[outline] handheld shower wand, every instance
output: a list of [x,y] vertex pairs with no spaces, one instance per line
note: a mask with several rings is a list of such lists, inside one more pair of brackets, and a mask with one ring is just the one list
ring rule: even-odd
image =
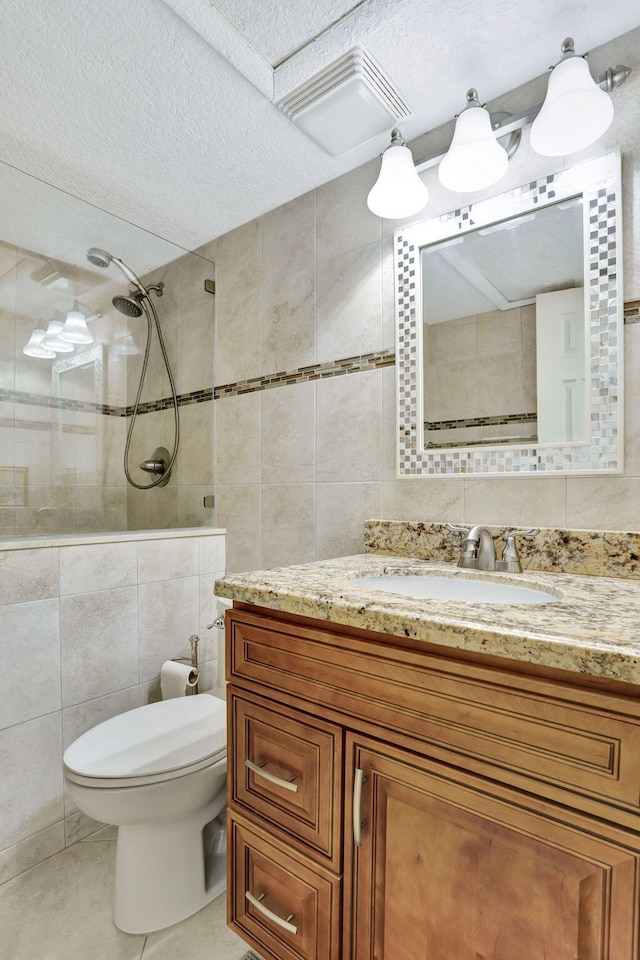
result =
[[115,257],[108,252],[102,249],[93,247],[87,251],[87,260],[94,265],[104,269],[113,263],[119,268],[127,280],[139,288],[145,294],[148,292],[140,280],[130,267],[120,259]]

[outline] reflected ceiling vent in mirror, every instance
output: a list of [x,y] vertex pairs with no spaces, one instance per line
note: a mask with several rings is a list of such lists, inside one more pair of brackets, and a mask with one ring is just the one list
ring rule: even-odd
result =
[[278,107],[304,132],[331,155],[336,157],[364,143],[410,117],[412,112],[400,94],[369,53],[360,48],[354,48],[278,102]]
[[36,282],[46,287],[52,287],[64,289],[69,289],[73,283],[76,283],[78,278],[78,268],[60,261],[49,259],[39,267],[33,270],[30,276]]

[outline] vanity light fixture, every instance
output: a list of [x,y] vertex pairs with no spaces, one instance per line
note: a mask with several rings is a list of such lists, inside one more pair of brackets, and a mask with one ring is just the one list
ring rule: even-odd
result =
[[429,194],[427,188],[420,178],[414,164],[412,155],[397,127],[392,132],[390,145],[383,154],[379,177],[367,196],[367,205],[375,215],[385,218],[402,218],[411,216],[417,213],[427,205]]
[[[407,212],[406,194],[417,179],[426,194],[427,190],[417,174],[440,164],[439,179],[445,187],[459,193],[472,192],[497,182],[507,169],[509,158],[517,151],[523,127],[533,123],[530,142],[533,149],[545,156],[562,156],[584,149],[604,134],[613,117],[613,105],[608,94],[628,78],[631,68],[621,65],[607,68],[603,74],[593,80],[585,59],[575,54],[573,38],[566,38],[562,45],[562,58],[552,71],[545,101],[513,115],[505,113],[490,114],[478,103],[475,89],[468,90],[466,108],[458,117],[452,142],[446,154],[439,154],[408,165],[411,154],[397,129],[393,129],[391,145],[383,154],[380,174],[367,199],[368,208],[380,217],[399,220],[419,212],[427,201]],[[397,146],[405,148],[404,165],[384,162],[388,153]],[[505,149],[497,140],[508,136],[510,140]],[[384,202],[376,202],[378,197],[384,197]]]
[[562,45],[562,58],[552,69],[544,102],[531,127],[530,142],[532,149],[543,156],[555,156],[571,154],[589,146],[602,136],[611,124],[614,114],[613,104],[608,93],[600,88],[591,75],[587,62],[584,58],[575,54],[573,38],[566,38]]
[[489,112],[479,103],[476,88],[470,88],[466,94],[467,103],[462,112],[458,115],[453,138],[448,151],[440,163],[438,177],[444,187],[455,192],[464,192],[484,189],[498,181],[507,171],[509,158],[506,150],[495,137]]
[[55,352],[42,346],[42,342],[46,335],[46,330],[42,328],[37,328],[33,330],[28,342],[23,348],[23,354],[30,357],[50,359],[55,359],[56,356]]

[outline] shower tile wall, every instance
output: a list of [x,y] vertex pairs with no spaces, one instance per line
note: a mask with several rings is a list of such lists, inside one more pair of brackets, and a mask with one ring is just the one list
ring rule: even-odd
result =
[[189,655],[189,635],[201,636],[202,690],[216,684],[221,631],[206,629],[218,612],[212,593],[213,582],[225,569],[224,535],[216,531],[190,536],[183,533],[138,539],[134,535],[56,546],[0,549],[0,644],[3,662],[0,683],[0,883],[95,830],[95,824],[78,811],[63,789],[62,752],[75,738],[101,720],[159,698],[159,668],[166,658]]
[[[111,297],[129,289],[121,277],[76,269],[77,279],[60,290],[35,284],[33,273],[51,263],[47,257],[0,241],[0,268],[4,269],[0,291],[0,537],[212,525],[212,511],[203,509],[203,496],[212,492],[212,462],[213,298],[204,289],[204,280],[212,277],[213,264],[207,259],[215,249],[215,241],[196,254],[186,254],[145,278],[149,283],[165,280],[165,293],[156,302],[181,404],[182,452],[169,486],[139,495],[126,484],[122,464],[127,422],[125,411],[135,398],[146,335],[146,318],[124,318],[111,306]],[[99,314],[89,324],[95,343],[77,348],[70,363],[65,353],[54,360],[27,357],[21,352],[35,324],[29,306],[35,291],[47,299],[47,316],[63,315],[79,291],[83,306]],[[142,413],[137,422],[130,458],[134,479],[147,484],[150,478],[136,467],[140,460],[148,459],[157,445],[173,448],[173,410]],[[143,410],[172,395],[155,333],[142,401]]]
[[[392,237],[396,223],[378,220],[367,209],[366,196],[378,173],[378,160],[349,173],[217,239],[216,428],[217,523],[227,528],[227,569],[260,568],[359,552],[363,549],[363,523],[366,518],[475,522],[640,531],[640,323],[625,326],[626,466],[624,476],[521,479],[395,478],[395,368],[382,362],[373,368],[356,359],[371,352],[394,357],[394,324]],[[634,70],[626,84],[615,92],[616,118],[606,136],[590,152],[594,155],[620,143],[623,153],[625,301],[640,297],[640,261],[634,239],[640,229],[640,130],[637,107],[640,85],[640,29],[593,52],[589,60],[595,73],[612,63],[628,63]],[[531,153],[526,136],[498,190],[506,190],[562,166],[560,158],[546,160]],[[442,189],[433,170],[428,172],[429,208],[415,219],[438,216],[468,201]],[[501,98],[499,109],[517,110],[543,98],[542,79]],[[450,124],[411,143],[416,158],[445,150],[453,130]],[[346,358],[356,358],[349,371],[330,365]]]

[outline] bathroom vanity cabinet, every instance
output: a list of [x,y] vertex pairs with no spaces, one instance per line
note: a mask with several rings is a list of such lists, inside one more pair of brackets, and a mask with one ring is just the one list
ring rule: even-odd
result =
[[640,704],[638,687],[327,623],[239,603],[227,616],[227,662],[229,725],[229,924],[268,960],[606,960],[638,960],[640,873]]

